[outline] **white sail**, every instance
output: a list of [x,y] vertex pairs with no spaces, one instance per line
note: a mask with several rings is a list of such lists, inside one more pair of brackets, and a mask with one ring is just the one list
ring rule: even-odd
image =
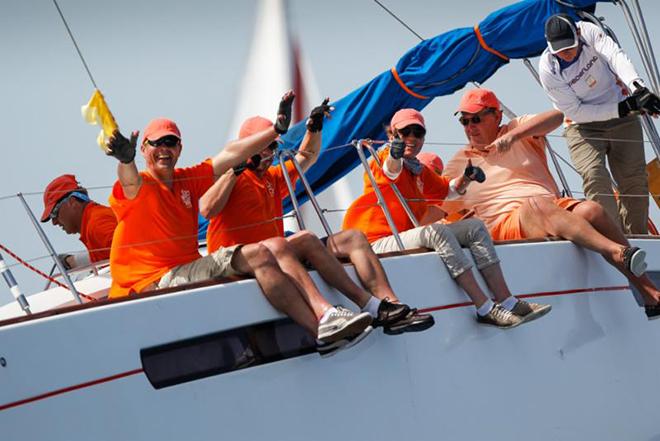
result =
[[[288,17],[286,0],[260,0],[257,8],[256,23],[247,64],[229,133],[229,139],[235,138],[243,121],[250,116],[259,115],[273,119],[277,103],[285,91],[294,89],[297,95],[293,118],[294,122],[305,119],[311,109],[323,100],[314,77],[312,66],[304,55],[302,46],[297,42]],[[351,192],[347,180],[342,179],[318,197],[320,205],[325,208],[347,208],[355,197]],[[309,202],[300,207],[306,227],[320,235],[325,234],[313,208]],[[298,231],[298,226],[294,217],[287,217],[284,222],[285,230]],[[339,231],[341,216],[329,216],[334,231]]]

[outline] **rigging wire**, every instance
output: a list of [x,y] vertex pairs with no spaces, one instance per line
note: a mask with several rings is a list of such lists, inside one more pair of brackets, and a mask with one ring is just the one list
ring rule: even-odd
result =
[[58,0],[52,0],[62,20],[71,39],[87,73],[95,89],[98,89],[97,85],[85,60],[80,49],[64,16],[57,1]]
[[[67,290],[70,290],[70,288],[64,284],[56,280],[52,277],[46,274],[28,263],[6,247],[0,244],[0,249],[6,252],[12,257],[20,264],[39,275],[45,278],[54,284]],[[80,296],[85,298],[89,301],[94,301],[95,299],[83,293],[79,292],[78,293]]]
[[424,38],[422,37],[417,33],[406,23],[390,10],[385,6],[378,0],[373,0],[382,8],[395,19],[407,29],[422,41],[424,41]]

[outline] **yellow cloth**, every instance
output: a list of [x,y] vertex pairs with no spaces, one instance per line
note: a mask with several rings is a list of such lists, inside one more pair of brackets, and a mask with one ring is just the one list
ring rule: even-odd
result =
[[100,125],[102,129],[97,138],[97,142],[103,151],[107,152],[108,150],[106,144],[109,138],[118,127],[113,116],[108,107],[100,90],[96,89],[87,104],[82,106],[81,109],[82,115],[86,122],[93,125]]

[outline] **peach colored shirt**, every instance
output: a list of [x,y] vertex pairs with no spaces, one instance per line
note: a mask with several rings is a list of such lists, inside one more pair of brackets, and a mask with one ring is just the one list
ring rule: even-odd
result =
[[[526,198],[534,196],[546,196],[554,198],[559,196],[558,188],[548,168],[543,137],[529,137],[512,144],[510,150],[502,154],[495,151],[485,152],[466,146],[457,152],[455,156],[446,164],[443,174],[449,176],[457,176],[463,173],[467,160],[471,159],[474,166],[479,166],[485,171],[486,181],[482,183],[473,182],[468,187],[466,194],[457,199],[445,202],[443,209],[450,213],[465,209],[474,209],[475,215],[484,221],[488,229],[492,230],[505,216],[520,206]],[[525,115],[514,119],[507,124],[501,126],[498,137],[517,127],[536,115]]]

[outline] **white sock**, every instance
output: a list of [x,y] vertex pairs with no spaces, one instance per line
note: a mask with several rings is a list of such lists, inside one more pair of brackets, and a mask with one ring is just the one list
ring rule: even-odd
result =
[[319,321],[319,323],[324,323],[327,319],[330,314],[337,311],[335,307],[330,307],[325,311],[323,315]]
[[489,298],[487,301],[482,304],[478,309],[477,307],[477,314],[481,316],[485,316],[486,315],[491,311],[494,306],[494,303]]
[[500,305],[506,309],[510,311],[512,311],[512,310],[518,302],[517,298],[513,296],[508,296],[504,301],[500,302]]
[[366,305],[362,308],[362,312],[368,312],[372,317],[376,318],[378,315],[378,309],[381,303],[381,299],[376,298],[375,296],[371,296],[369,300]]

